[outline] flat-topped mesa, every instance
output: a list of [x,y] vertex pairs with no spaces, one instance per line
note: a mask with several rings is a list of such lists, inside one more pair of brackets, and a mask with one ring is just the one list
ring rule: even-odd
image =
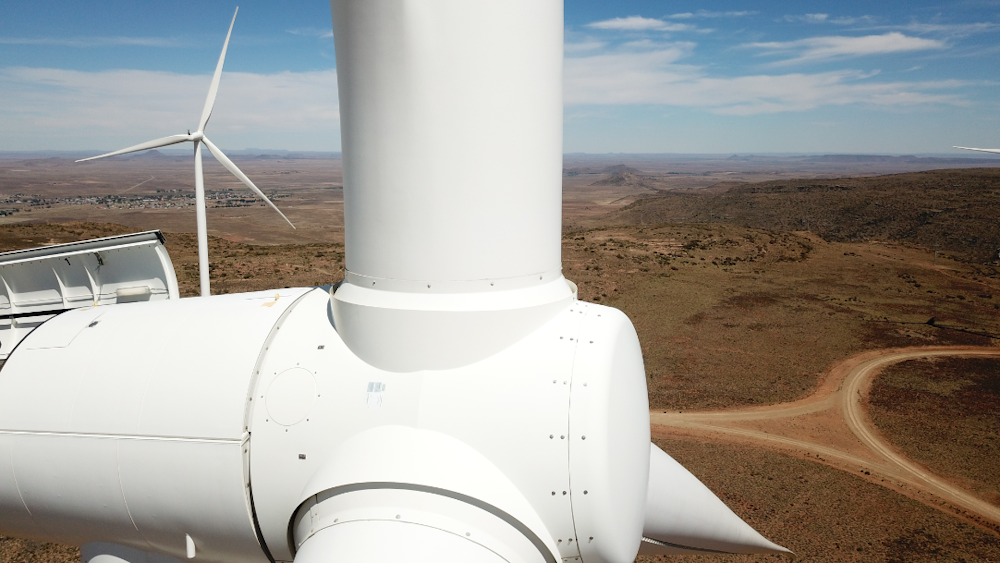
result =
[[561,276],[562,64],[563,8],[561,0],[435,0],[331,0],[338,72],[344,175],[346,278],[332,301],[338,331],[354,352],[373,365],[398,372],[456,367],[494,354],[529,333],[572,300],[576,291]]

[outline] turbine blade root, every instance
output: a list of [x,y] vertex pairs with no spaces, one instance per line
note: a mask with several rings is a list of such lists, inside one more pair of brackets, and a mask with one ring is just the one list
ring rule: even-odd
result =
[[656,445],[651,444],[650,470],[643,538],[639,553],[648,554],[685,554],[708,553],[749,554],[756,553],[775,553],[792,554],[789,550],[766,539],[734,513],[693,475]]

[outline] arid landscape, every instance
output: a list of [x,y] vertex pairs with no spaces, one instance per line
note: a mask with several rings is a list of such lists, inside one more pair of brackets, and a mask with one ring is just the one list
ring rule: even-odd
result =
[[[654,439],[753,526],[806,561],[1000,561],[1000,256],[1000,170],[992,160],[897,157],[683,157],[566,155],[564,175],[563,274],[578,284],[581,299],[624,309],[637,328],[645,356]],[[0,158],[0,251],[150,229],[163,230],[184,296],[197,293],[197,274],[190,156],[142,155],[78,165],[63,156]],[[233,159],[296,224],[294,231],[214,163],[206,166],[213,293],[333,283],[343,276],[343,203],[340,159],[326,155],[259,155]],[[0,542],[0,562],[76,561],[75,549],[6,538]],[[775,556],[699,556],[678,561],[776,561]]]

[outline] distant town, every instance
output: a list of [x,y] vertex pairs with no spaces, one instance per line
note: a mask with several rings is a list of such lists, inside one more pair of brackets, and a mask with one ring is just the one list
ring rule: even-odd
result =
[[[159,189],[152,194],[85,196],[63,197],[45,197],[35,194],[27,194],[19,193],[11,195],[0,194],[0,217],[28,211],[32,208],[48,208],[58,205],[88,205],[106,209],[154,209],[185,208],[195,205],[195,195],[192,191],[176,189]],[[261,206],[267,205],[254,195],[228,188],[220,190],[206,192],[206,204],[212,208],[227,208]],[[287,195],[273,192],[266,195],[273,201],[288,197]]]

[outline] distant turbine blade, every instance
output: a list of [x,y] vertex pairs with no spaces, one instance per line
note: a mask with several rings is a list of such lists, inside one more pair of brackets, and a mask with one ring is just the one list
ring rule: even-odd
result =
[[198,131],[203,132],[211,116],[216,98],[220,82],[226,54],[231,34],[238,11],[237,7],[232,20],[211,84],[199,124]]
[[251,180],[217,147],[207,138],[203,138],[202,141],[209,150],[222,165],[267,203],[272,208],[294,229],[296,228],[292,223],[271,201],[261,190],[257,188]]
[[982,152],[1000,154],[1000,149],[992,149],[972,148],[968,147],[952,146],[955,148],[966,150]]
[[120,150],[96,156],[78,160],[75,162],[81,162],[145,150],[167,146],[191,140],[188,135],[175,135],[149,141]]

